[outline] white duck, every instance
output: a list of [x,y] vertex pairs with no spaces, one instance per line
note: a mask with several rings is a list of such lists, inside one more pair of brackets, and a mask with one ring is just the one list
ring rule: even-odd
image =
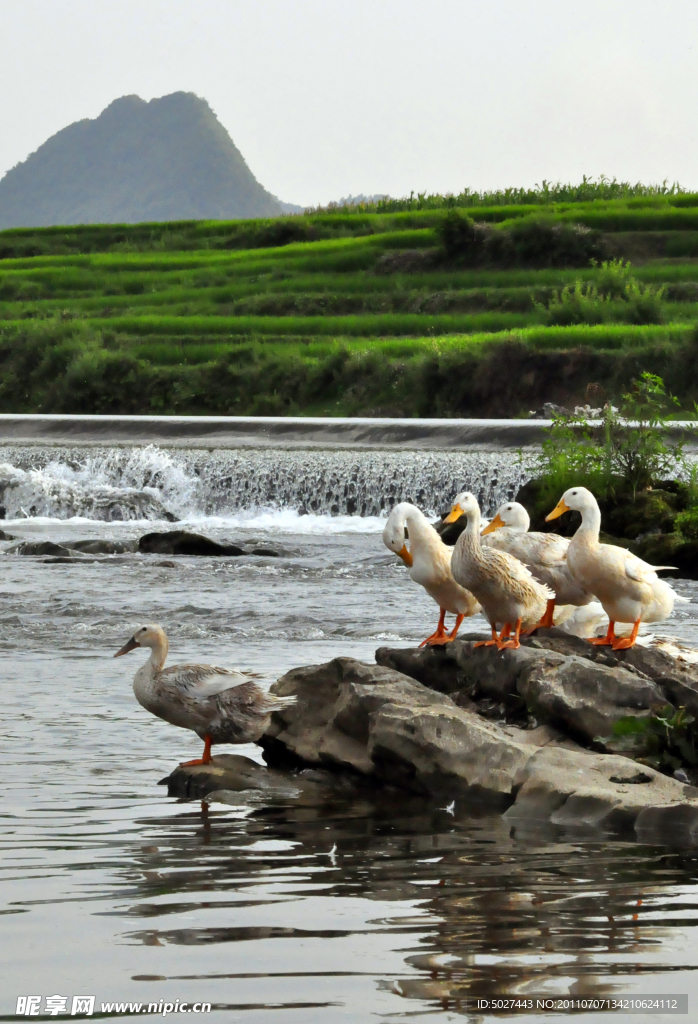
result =
[[[452,571],[455,580],[472,592],[479,601],[491,626],[492,638],[477,645],[496,645],[499,649],[519,646],[519,636],[523,626],[537,626],[545,611],[548,601],[554,597],[553,592],[534,578],[529,569],[513,556],[493,548],[483,548],[480,539],[481,518],[478,502],[472,493],[463,492],[456,497],[451,511],[445,522],[455,521],[463,514],[467,519],[467,526],[456,542],[452,560]],[[501,636],[497,636],[497,623],[502,624]],[[512,629],[515,635],[509,639]]]
[[572,575],[567,564],[567,551],[570,540],[553,533],[529,532],[530,518],[524,506],[517,502],[508,502],[501,506],[489,524],[482,532],[483,545],[511,554],[525,564],[537,580],[550,588],[556,594],[548,603],[545,614],[540,623],[540,627],[551,627],[554,623],[555,605],[585,606],[593,600],[593,594],[586,590]]
[[[446,644],[454,639],[464,618],[476,614],[480,609],[477,599],[454,580],[451,570],[452,548],[443,543],[439,535],[419,509],[410,503],[404,502],[395,506],[390,513],[383,532],[383,540],[386,546],[400,557],[408,567],[410,578],[422,586],[439,606],[440,614],[436,631],[418,646]],[[446,612],[456,615],[456,622],[451,632],[447,633],[444,625]],[[409,540],[409,550],[406,544],[405,531],[406,526]]]
[[185,766],[208,764],[212,761],[211,746],[215,743],[241,743],[257,741],[267,728],[272,712],[296,703],[296,697],[277,697],[264,692],[245,673],[205,664],[178,665],[164,669],[169,646],[166,634],[158,624],[141,626],[114,657],[120,657],[140,646],[151,649],[150,658],[135,673],[133,688],[138,702],[151,713],[174,725],[194,731],[204,742],[203,758],[183,762]]
[[[547,521],[555,519],[567,511],[579,510],[583,519],[569,544],[567,558],[569,569],[581,586],[593,592],[598,598],[610,620],[606,637],[591,639],[591,644],[610,645],[614,650],[634,647],[641,622],[658,622],[667,618],[671,613],[678,596],[668,583],[657,576],[657,570],[673,568],[669,566],[651,566],[622,547],[599,543],[601,516],[598,504],[592,493],[584,487],[574,487],[566,490],[554,510],[546,517]],[[634,623],[630,637],[616,638],[614,627],[616,622]]]

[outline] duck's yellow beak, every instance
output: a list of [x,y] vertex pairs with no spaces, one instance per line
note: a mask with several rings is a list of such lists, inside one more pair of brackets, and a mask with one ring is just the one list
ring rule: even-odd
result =
[[557,505],[546,518],[546,522],[550,521],[557,518],[566,512],[571,510],[562,498]]
[[463,510],[460,505],[456,503],[453,506],[450,513],[446,517],[443,522],[446,524],[455,522],[464,514]]
[[491,533],[502,527],[506,525],[499,515],[498,512],[487,526],[481,531],[481,536]]
[[126,654],[140,646],[138,642],[132,637],[114,656],[115,658]]
[[407,566],[410,567],[413,565],[413,557],[405,544],[397,553],[398,557],[400,557]]

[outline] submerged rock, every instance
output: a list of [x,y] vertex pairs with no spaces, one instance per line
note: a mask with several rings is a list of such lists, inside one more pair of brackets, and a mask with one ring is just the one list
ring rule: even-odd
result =
[[65,544],[70,550],[80,552],[86,554],[101,554],[108,555],[135,552],[136,548],[136,542],[125,542],[102,539],[88,539]]
[[24,541],[14,547],[11,551],[15,554],[31,556],[43,556],[47,555],[67,557],[71,556],[71,551],[67,546],[49,541]]
[[283,553],[279,550],[274,549],[252,542],[252,546],[245,548],[237,544],[223,544],[201,535],[180,530],[162,532],[155,532],[144,535],[138,540],[138,550],[142,553],[205,556],[233,556],[252,555],[262,557],[278,557]]
[[56,543],[48,540],[40,541],[23,541],[8,550],[12,553],[30,556],[53,556],[77,560],[82,555],[110,555],[134,552],[136,548],[135,542],[122,542],[103,539],[87,539],[87,540]]
[[245,553],[243,548],[235,544],[225,545],[200,535],[180,530],[163,532],[153,532],[140,537],[138,544],[138,550],[142,553],[212,556],[239,556]]

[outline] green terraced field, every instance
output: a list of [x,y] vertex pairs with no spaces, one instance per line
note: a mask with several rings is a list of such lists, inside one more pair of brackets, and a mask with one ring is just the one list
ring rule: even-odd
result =
[[470,266],[445,258],[439,244],[443,208],[386,212],[325,212],[274,221],[202,222],[10,230],[0,233],[0,411],[134,412],[419,415],[520,415],[547,400],[569,404],[584,400],[587,384],[601,384],[612,398],[640,368],[663,374],[690,414],[698,397],[698,196],[679,193],[582,202],[497,204],[467,210],[469,216],[499,232],[544,216],[549,222],[581,224],[599,232],[609,258],[631,260],[623,272],[631,290],[610,287],[603,267]]

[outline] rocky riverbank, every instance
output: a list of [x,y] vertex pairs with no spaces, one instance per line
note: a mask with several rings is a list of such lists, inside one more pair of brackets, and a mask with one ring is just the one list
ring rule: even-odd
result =
[[[508,818],[653,834],[698,839],[698,782],[691,724],[698,715],[698,669],[662,652],[641,647],[614,653],[553,629],[540,632],[515,651],[475,648],[474,637],[465,637],[445,647],[422,650],[379,648],[374,666],[347,657],[290,671],[271,688],[278,695],[297,695],[297,705],[277,713],[261,742],[269,769],[249,768],[255,780],[247,788],[290,787],[315,800],[345,787],[384,789],[501,812]],[[197,797],[245,788],[238,760],[224,755],[208,766],[177,770],[167,781],[171,795]]]

